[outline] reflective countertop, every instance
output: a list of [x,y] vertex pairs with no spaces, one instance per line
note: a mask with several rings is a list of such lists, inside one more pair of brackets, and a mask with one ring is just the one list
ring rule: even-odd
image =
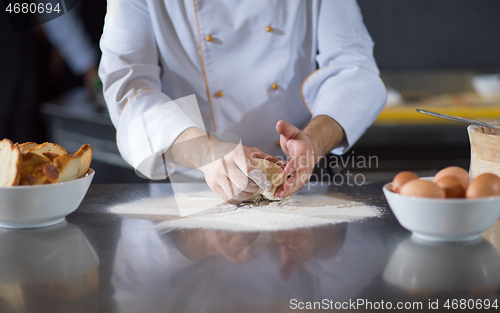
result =
[[379,208],[381,216],[313,228],[283,231],[241,232],[201,229],[161,232],[155,225],[172,216],[122,215],[111,213],[109,209],[117,204],[130,203],[147,198],[167,195],[172,192],[169,184],[151,184],[92,185],[80,207],[61,224],[40,229],[14,230],[0,229],[0,312],[176,312],[295,312],[302,308],[308,311],[380,311],[413,308],[420,312],[446,309],[446,305],[464,312],[464,308],[497,310],[500,280],[500,223],[485,232],[480,240],[463,243],[434,243],[415,240],[408,231],[401,227],[388,207],[382,192],[382,183],[369,183],[362,186],[320,186],[304,192],[314,192],[315,188],[327,189]]

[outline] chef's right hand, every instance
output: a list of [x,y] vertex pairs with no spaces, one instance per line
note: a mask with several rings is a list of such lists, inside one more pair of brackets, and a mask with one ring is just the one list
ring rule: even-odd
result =
[[272,190],[272,183],[252,160],[252,158],[259,158],[266,159],[272,162],[278,162],[278,160],[256,148],[248,147],[241,144],[236,144],[238,141],[233,138],[227,142],[220,139],[197,128],[192,127],[185,130],[175,141],[165,154],[165,158],[171,162],[183,165],[187,167],[201,170],[205,174],[205,179],[212,190],[221,198],[229,204],[238,204],[250,198],[252,194],[261,187],[263,190],[268,191]]
[[268,232],[237,232],[221,230],[204,229],[194,229],[192,230],[181,230],[177,232],[177,243],[181,251],[190,259],[197,262],[216,256],[221,255],[230,261],[237,265],[246,264],[261,254],[264,250],[268,248],[272,242],[272,235]]
[[201,167],[200,170],[204,173],[206,181],[212,191],[229,204],[238,204],[250,198],[253,193],[261,187],[263,190],[270,191],[273,187],[272,183],[251,159],[256,158],[266,159],[273,162],[277,162],[278,160],[256,148],[219,142],[214,144],[214,151],[217,151],[214,156],[214,161]]
[[281,233],[279,237],[283,237],[283,242],[281,249],[282,266],[279,272],[279,276],[282,281],[288,281],[295,270],[297,268],[314,256],[318,259],[328,259],[335,255],[343,245],[347,224],[338,224],[334,227],[320,227],[313,230],[307,229],[299,229]]
[[235,264],[239,265],[246,264],[257,257],[268,247],[272,240],[272,238],[269,232],[237,232],[218,230],[207,230],[207,238],[210,245],[215,252],[216,255],[222,255],[227,259]]

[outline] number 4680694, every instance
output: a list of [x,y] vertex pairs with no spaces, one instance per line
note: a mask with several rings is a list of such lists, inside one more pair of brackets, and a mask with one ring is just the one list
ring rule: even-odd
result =
[[50,13],[54,12],[59,13],[61,12],[58,2],[54,7],[51,3],[9,3],[6,9],[6,12],[18,14],[16,13]]
[[477,309],[475,310],[484,309],[488,309],[492,308],[497,310],[499,306],[496,298],[492,301],[488,299],[476,299],[478,300],[470,299],[454,299],[452,300],[448,299],[443,306],[447,309],[452,309],[454,310],[459,309]]

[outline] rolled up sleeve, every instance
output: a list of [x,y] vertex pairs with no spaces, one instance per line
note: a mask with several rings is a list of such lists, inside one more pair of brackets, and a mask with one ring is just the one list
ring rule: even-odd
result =
[[313,116],[326,115],[335,119],[344,130],[347,139],[331,152],[338,154],[345,153],[362,135],[375,120],[385,104],[387,95],[385,87],[379,76],[379,72],[373,56],[373,42],[362,20],[361,12],[355,0],[337,0],[335,1],[323,1],[320,9],[317,34],[319,54],[315,57],[320,68],[307,77],[302,86],[302,92],[303,100]]
[[[99,69],[99,75],[103,83],[104,95],[109,111],[111,119],[117,131],[117,146],[124,160],[136,169],[140,166],[141,173],[149,178],[164,178],[167,164],[163,162],[161,156],[184,130],[190,127],[197,127],[196,123],[186,114],[181,107],[166,94],[162,92],[158,51],[150,15],[147,3],[141,0],[109,0],[103,33],[100,44],[102,52],[102,57]],[[147,167],[143,166],[146,159],[149,159]]]

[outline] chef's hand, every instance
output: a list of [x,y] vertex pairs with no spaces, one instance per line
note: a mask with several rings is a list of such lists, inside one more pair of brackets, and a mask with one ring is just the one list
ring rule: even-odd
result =
[[281,247],[281,252],[282,266],[279,272],[279,276],[282,281],[288,281],[294,270],[302,264],[309,260],[313,254],[314,250],[314,234],[311,230],[303,229],[301,230],[293,231],[285,235],[283,243]]
[[230,261],[238,265],[247,263],[255,258],[270,245],[272,238],[269,232],[237,232],[218,230],[182,230],[177,233],[177,239],[178,245],[182,252],[189,258],[194,261],[199,261],[216,256],[221,255]]
[[329,259],[337,253],[342,246],[344,241],[346,230],[346,224],[339,224],[334,227],[319,228],[313,229],[302,229],[288,232],[284,234],[283,241],[281,248],[281,252],[282,266],[279,272],[279,276],[282,281],[287,281],[291,276],[293,271],[312,257],[319,259]]
[[261,187],[263,190],[270,191],[273,187],[272,183],[251,159],[256,158],[267,159],[271,161],[277,161],[275,158],[264,153],[260,149],[240,145],[236,146],[230,144],[223,154],[219,154],[220,158],[200,168],[205,175],[205,179],[212,191],[229,204],[238,204],[250,198],[253,193]]
[[258,256],[266,249],[271,242],[272,238],[269,232],[236,232],[217,230],[210,230],[207,235],[212,248],[218,254],[222,255],[227,259],[237,265],[245,264],[256,258]]
[[[196,128],[188,128],[176,139],[174,143],[165,154],[165,158],[169,161],[202,171],[209,186],[217,195],[229,204],[238,204],[250,198],[252,194],[260,188],[269,192],[272,188],[272,183],[252,160],[252,158],[259,158],[266,159],[272,162],[277,162],[278,160],[256,148],[249,147],[231,142],[223,141],[216,137]],[[237,141],[235,137],[231,140]]]
[[284,198],[294,193],[308,183],[315,165],[315,152],[311,141],[307,135],[296,127],[282,120],[277,123],[276,128],[280,135],[280,144],[283,151],[289,159],[289,160],[284,169],[285,175],[289,178],[285,181],[284,185],[276,190],[275,196],[279,198]]
[[303,131],[292,125],[282,120],[277,123],[276,128],[280,135],[280,142],[282,149],[289,159],[290,159],[284,170],[287,176],[291,175],[287,180],[284,185],[276,190],[275,196],[279,198],[283,198],[292,194],[307,184],[312,174],[315,164],[319,162],[320,158],[346,140],[345,134],[342,128],[333,118],[323,115],[318,115],[313,118]]

